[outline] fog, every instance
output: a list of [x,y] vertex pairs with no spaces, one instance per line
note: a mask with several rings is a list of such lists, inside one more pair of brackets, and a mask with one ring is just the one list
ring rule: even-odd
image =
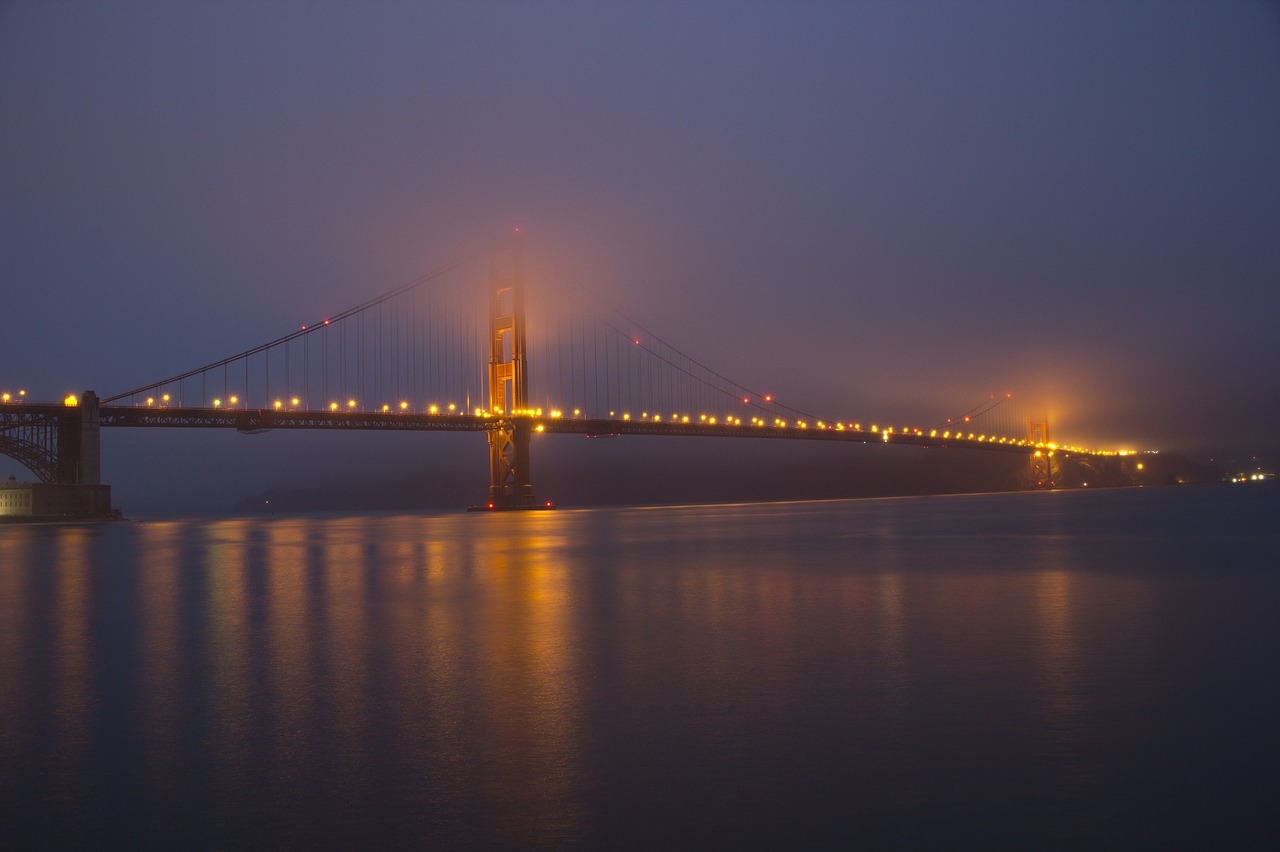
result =
[[[1280,349],[1273,327],[1280,310],[1280,163],[1273,152],[1280,135],[1280,11],[1271,3],[955,3],[759,4],[9,2],[0,6],[0,388],[47,400],[90,388],[105,396],[242,350],[391,289],[519,225],[525,236],[531,287],[590,287],[703,363],[809,411],[930,424],[1001,392],[1045,412],[1063,440],[1195,452],[1278,452]],[[480,436],[171,435],[147,431],[104,435],[104,474],[123,506],[215,508],[268,489],[344,481],[475,463],[477,489],[485,477]],[[786,463],[761,441],[744,454],[733,441],[703,451],[728,466]],[[664,461],[662,441],[619,442],[619,459]],[[0,456],[0,476],[27,471]]]

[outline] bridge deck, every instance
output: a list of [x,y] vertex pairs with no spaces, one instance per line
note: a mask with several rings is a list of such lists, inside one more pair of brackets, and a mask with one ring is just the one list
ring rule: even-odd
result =
[[[309,411],[294,410],[110,406],[100,407],[101,426],[109,427],[230,428],[249,433],[277,429],[488,432],[497,421],[495,417],[464,414],[436,414],[393,412]],[[847,428],[718,424],[691,422],[539,417],[525,417],[534,431],[555,434],[581,434],[589,437],[636,436],[666,436],[800,440],[888,444],[976,449],[1025,455],[1036,451],[1034,446],[1005,439],[947,438],[907,432],[877,432]]]

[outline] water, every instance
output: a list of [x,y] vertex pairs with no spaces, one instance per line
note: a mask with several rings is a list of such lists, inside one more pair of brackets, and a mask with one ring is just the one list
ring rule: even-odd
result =
[[0,848],[162,848],[888,846],[1270,846],[1278,825],[1270,812],[1280,789],[1280,534],[1280,492],[1267,486],[1213,487],[493,515],[298,517],[0,528]]

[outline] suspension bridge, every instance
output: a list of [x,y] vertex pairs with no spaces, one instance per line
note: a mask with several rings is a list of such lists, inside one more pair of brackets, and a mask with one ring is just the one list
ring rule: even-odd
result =
[[0,400],[0,453],[18,460],[43,483],[62,487],[52,513],[94,515],[109,511],[110,491],[101,481],[101,428],[223,428],[248,433],[286,429],[483,432],[489,440],[489,481],[486,497],[476,508],[491,510],[553,508],[535,492],[531,475],[530,438],[539,433],[603,436],[668,436],[873,443],[973,449],[1027,456],[1030,484],[1052,485],[1055,454],[1102,458],[1116,453],[1051,443],[1046,419],[1017,415],[1007,396],[992,397],[962,414],[922,427],[815,415],[778,402],[771,393],[739,383],[684,352],[583,290],[527,298],[518,241],[509,241],[496,250],[478,252],[345,311],[298,326],[287,334],[214,362],[101,398],[90,390],[57,403],[37,403],[6,392]]

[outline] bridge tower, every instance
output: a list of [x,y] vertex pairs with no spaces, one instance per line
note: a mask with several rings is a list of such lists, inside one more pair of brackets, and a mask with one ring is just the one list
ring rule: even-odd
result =
[[488,432],[491,477],[486,508],[496,510],[550,508],[552,504],[542,504],[535,498],[530,479],[529,451],[533,417],[529,413],[523,280],[518,243],[512,241],[496,252],[493,258],[490,291],[490,347],[488,373],[488,411],[496,417]]
[[[1037,450],[1030,456],[1030,464],[1031,484],[1033,488],[1053,487],[1055,479],[1052,450],[1046,448]],[[1033,420],[1028,421],[1027,439],[1030,444],[1035,445],[1048,444],[1050,440],[1047,419],[1037,421]]]

